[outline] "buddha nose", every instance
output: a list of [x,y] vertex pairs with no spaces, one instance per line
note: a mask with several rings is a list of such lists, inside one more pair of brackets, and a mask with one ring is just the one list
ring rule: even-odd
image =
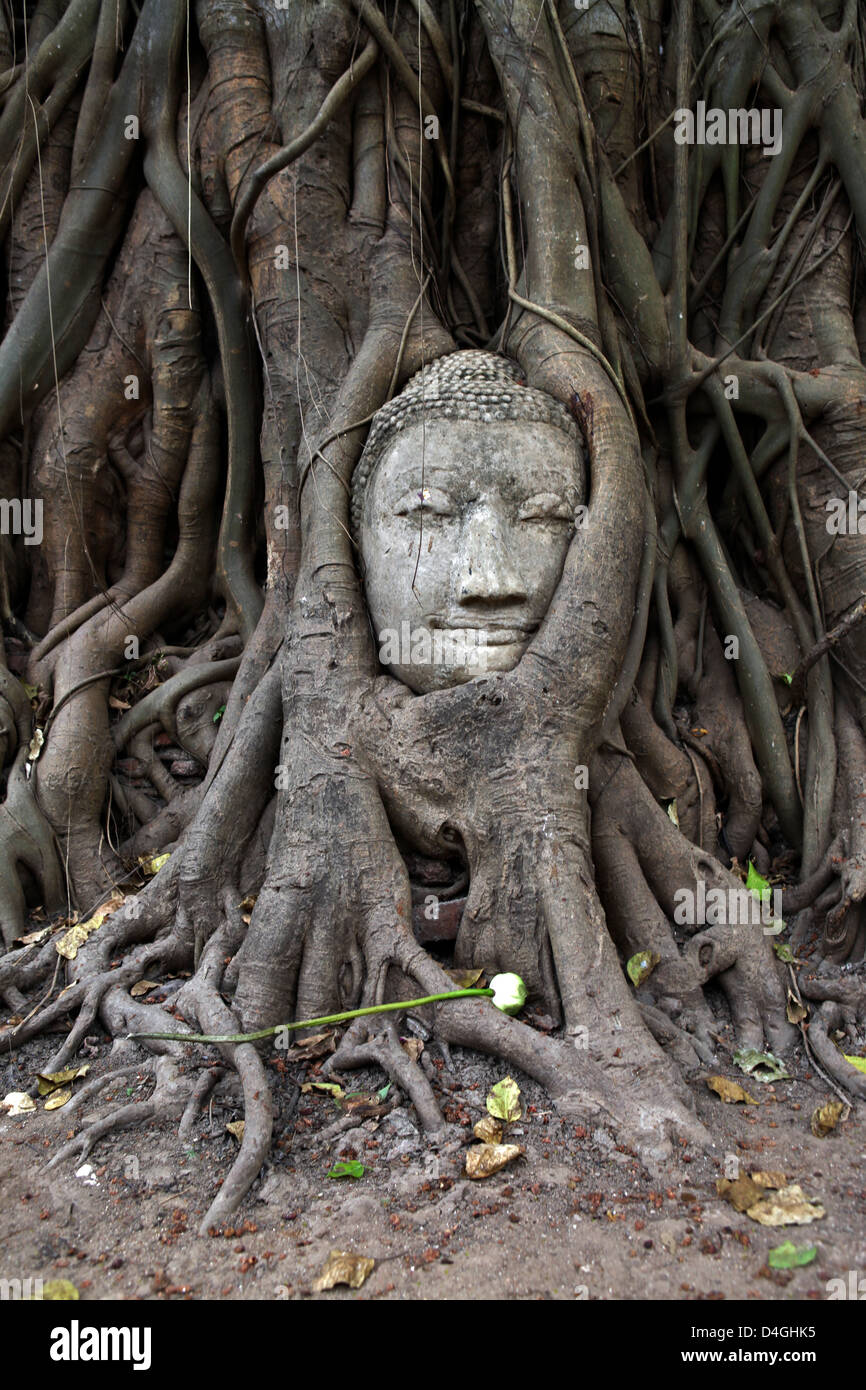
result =
[[466,518],[461,536],[457,570],[457,602],[466,605],[480,602],[503,601],[522,602],[528,597],[527,586],[512,558],[515,538],[510,535],[510,527],[499,508],[491,504],[483,504],[472,509]]

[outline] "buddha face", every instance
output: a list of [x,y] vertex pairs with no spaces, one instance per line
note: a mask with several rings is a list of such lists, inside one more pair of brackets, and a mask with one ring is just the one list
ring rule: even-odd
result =
[[582,464],[577,444],[552,424],[433,419],[401,430],[376,466],[366,490],[359,536],[369,611],[378,640],[380,660],[394,675],[418,693],[442,689],[492,671],[508,671],[516,665],[546,613],[558,583],[575,527],[576,510],[582,500]]

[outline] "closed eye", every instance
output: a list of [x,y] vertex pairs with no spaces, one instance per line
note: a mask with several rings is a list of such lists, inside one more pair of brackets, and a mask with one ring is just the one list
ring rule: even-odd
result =
[[518,512],[518,521],[561,521],[573,523],[574,519],[574,509],[563,497],[550,493],[540,493],[532,496],[523,503]]
[[405,516],[419,513],[447,517],[455,515],[455,506],[451,498],[438,488],[425,486],[416,490],[406,491],[393,507],[394,515]]

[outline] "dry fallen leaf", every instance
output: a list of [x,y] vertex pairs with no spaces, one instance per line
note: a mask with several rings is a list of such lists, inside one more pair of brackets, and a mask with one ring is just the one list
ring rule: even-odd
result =
[[480,1143],[469,1148],[466,1156],[465,1169],[466,1175],[473,1180],[483,1179],[493,1175],[509,1163],[524,1153],[524,1149],[521,1145]]
[[39,1096],[46,1096],[75,1080],[77,1077],[86,1075],[90,1069],[90,1063],[52,1073],[37,1073],[38,1087]]
[[146,980],[141,980],[134,985],[130,990],[130,995],[134,998],[138,998],[143,996],[153,989],[157,987],[158,982]]
[[33,1112],[37,1109],[34,1100],[24,1092],[11,1092],[6,1095],[0,1103],[7,1108],[8,1114],[12,1116]]
[[715,1092],[725,1103],[733,1103],[742,1102],[747,1104],[758,1105],[758,1101],[747,1092],[737,1083],[719,1075],[715,1075],[706,1078],[707,1087]]
[[484,973],[483,969],[462,969],[455,968],[446,970],[446,974],[454,981],[458,988],[465,989],[471,988],[476,985]]
[[356,1095],[345,1095],[340,1103],[343,1110],[348,1113],[367,1118],[377,1118],[387,1113],[389,1107],[385,1104],[380,1096],[375,1093],[360,1093]]
[[285,1055],[289,1059],[302,1058],[306,1060],[315,1060],[336,1050],[336,1039],[334,1029],[299,1039],[295,1045],[287,1050]]
[[60,1108],[67,1104],[72,1097],[72,1090],[70,1088],[62,1090],[54,1090],[46,1100],[43,1108],[47,1111],[52,1111]]
[[37,944],[50,935],[54,928],[50,926],[41,928],[18,938],[16,938],[16,942],[25,945]]
[[92,933],[97,930],[110,915],[124,904],[125,898],[121,892],[115,891],[107,901],[85,922],[77,923],[56,942],[55,949],[60,956],[70,960],[75,959],[78,950]]
[[787,1183],[786,1175],[782,1172],[777,1170],[768,1170],[764,1171],[750,1172],[751,1180],[759,1187],[763,1189],[783,1189]]
[[825,1138],[834,1130],[845,1108],[841,1102],[833,1101],[823,1106],[816,1108],[811,1116],[810,1125],[812,1133],[819,1138]]
[[792,1024],[796,1025],[805,1020],[808,1016],[808,1008],[794,994],[789,987],[786,1008],[786,1014],[788,1021]]
[[243,1141],[245,1126],[245,1120],[230,1122],[226,1123],[225,1127],[228,1132],[232,1134],[239,1143]]
[[501,1142],[503,1134],[503,1127],[502,1122],[490,1115],[486,1115],[477,1122],[473,1129],[474,1136],[485,1144],[497,1145]]
[[809,1224],[813,1221],[824,1218],[826,1214],[822,1204],[812,1202],[807,1198],[798,1184],[782,1188],[749,1207],[746,1214],[752,1219],[763,1225],[774,1226]]
[[409,1038],[407,1039],[401,1039],[401,1047],[413,1062],[417,1062],[424,1049],[424,1044],[422,1040],[418,1038]]
[[327,1291],[339,1284],[345,1284],[352,1288],[360,1288],[376,1266],[374,1259],[350,1252],[334,1249],[330,1254],[320,1274],[312,1286],[315,1292]]
[[736,1180],[722,1179],[717,1180],[716,1185],[717,1192],[739,1212],[746,1211],[762,1197],[763,1191],[747,1174],[741,1174]]

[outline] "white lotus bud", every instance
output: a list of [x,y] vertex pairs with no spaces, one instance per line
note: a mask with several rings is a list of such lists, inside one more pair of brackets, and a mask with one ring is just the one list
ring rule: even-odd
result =
[[506,973],[495,976],[490,982],[493,993],[492,1003],[500,1010],[510,1015],[517,1014],[524,1006],[527,996],[526,987],[521,977],[512,973]]

